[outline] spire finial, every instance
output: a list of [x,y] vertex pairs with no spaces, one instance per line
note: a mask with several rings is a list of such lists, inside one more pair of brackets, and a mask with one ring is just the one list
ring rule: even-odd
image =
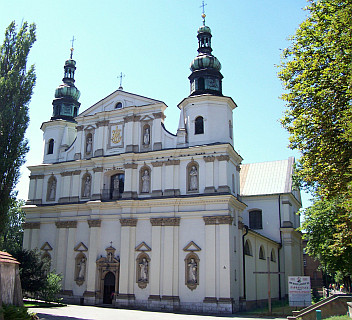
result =
[[74,47],[73,49],[74,45],[74,41],[76,40],[73,35],[71,42],[71,50],[70,48],[71,54],[70,55],[70,59],[72,59],[73,55]]
[[206,18],[205,11],[205,7],[207,4],[203,1],[202,0],[202,5],[199,7],[202,8],[202,15],[201,15],[203,19],[203,24],[205,27],[205,16]]
[[120,79],[120,85],[118,89],[121,90],[123,90],[122,83],[123,76],[124,78],[125,76],[126,75],[121,72],[119,76],[116,77]]

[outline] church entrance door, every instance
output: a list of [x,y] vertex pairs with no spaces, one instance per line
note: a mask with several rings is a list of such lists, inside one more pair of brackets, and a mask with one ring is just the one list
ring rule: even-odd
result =
[[103,303],[106,304],[112,304],[113,294],[115,290],[115,276],[112,272],[108,272],[105,276],[104,281],[104,290]]

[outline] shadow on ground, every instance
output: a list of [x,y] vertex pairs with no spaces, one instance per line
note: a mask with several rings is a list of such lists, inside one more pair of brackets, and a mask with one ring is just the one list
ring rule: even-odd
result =
[[86,320],[88,319],[72,317],[65,316],[53,315],[42,313],[37,313],[36,315],[38,316],[40,320]]

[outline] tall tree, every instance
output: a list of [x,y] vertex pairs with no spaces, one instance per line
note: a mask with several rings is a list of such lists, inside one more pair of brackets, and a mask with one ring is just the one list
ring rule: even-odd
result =
[[13,21],[6,30],[3,44],[0,48],[0,234],[3,234],[7,218],[8,209],[14,196],[13,191],[19,177],[19,171],[21,166],[25,160],[25,155],[28,150],[28,145],[27,141],[24,137],[29,121],[28,112],[28,105],[32,95],[36,78],[33,65],[27,70],[27,58],[30,50],[36,39],[35,30],[36,28],[34,24],[29,25],[25,21],[17,32],[15,21]]
[[7,251],[14,251],[18,250],[22,248],[23,236],[23,230],[22,225],[24,222],[25,214],[21,207],[26,203],[22,200],[18,200],[12,199],[9,208],[7,216],[7,220],[6,222],[4,231],[2,235],[0,235],[0,250]]
[[352,2],[348,0],[308,0],[309,17],[304,21],[291,39],[292,45],[284,51],[279,76],[287,92],[281,98],[286,101],[287,109],[281,122],[290,134],[290,148],[299,150],[302,155],[298,162],[297,174],[304,186],[309,188],[319,195],[330,198],[347,191],[351,178],[350,159],[352,159],[352,140],[348,130],[351,125],[352,83]]

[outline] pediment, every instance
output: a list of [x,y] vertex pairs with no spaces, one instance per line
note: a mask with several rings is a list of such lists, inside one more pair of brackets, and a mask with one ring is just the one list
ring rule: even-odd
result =
[[86,247],[83,242],[80,242],[74,249],[74,251],[83,252],[88,251],[87,245]]
[[142,243],[138,245],[135,249],[137,251],[144,252],[151,251],[151,248],[144,242],[142,242]]
[[48,242],[46,242],[42,245],[41,250],[45,251],[49,251],[53,250],[51,246]]
[[153,118],[151,116],[147,115],[143,117],[142,116],[141,121],[147,122],[153,120]]
[[139,107],[140,106],[164,103],[161,101],[134,94],[121,90],[117,90],[112,93],[106,97],[96,103],[78,115],[77,120],[84,117],[94,115],[101,112],[116,110],[115,105],[120,101],[122,105],[122,109],[133,106]]
[[192,241],[186,245],[183,250],[187,252],[190,252],[201,251],[201,248],[194,242]]

